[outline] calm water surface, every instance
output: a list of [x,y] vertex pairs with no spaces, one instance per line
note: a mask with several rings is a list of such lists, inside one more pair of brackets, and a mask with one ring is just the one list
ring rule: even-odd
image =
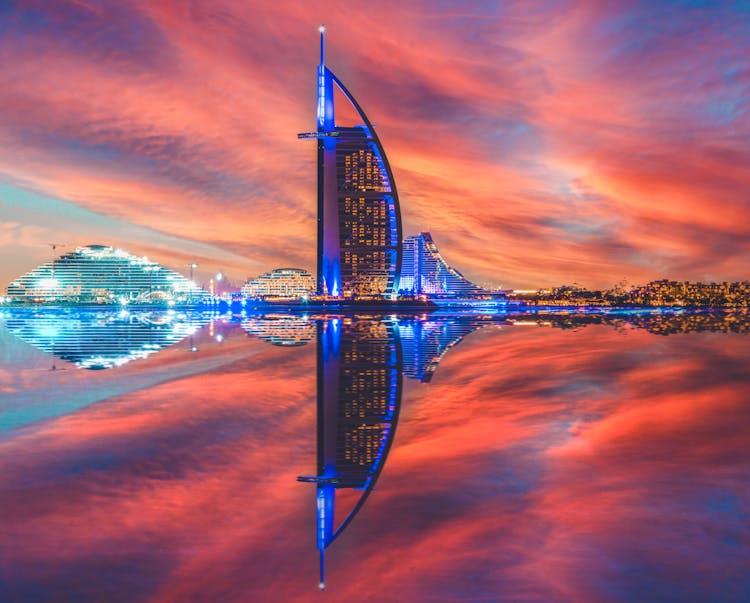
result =
[[[0,602],[522,601],[750,601],[750,320],[744,315],[716,315],[338,316],[206,316],[151,312],[4,312],[0,321]],[[319,548],[325,546],[326,592],[319,592]]]

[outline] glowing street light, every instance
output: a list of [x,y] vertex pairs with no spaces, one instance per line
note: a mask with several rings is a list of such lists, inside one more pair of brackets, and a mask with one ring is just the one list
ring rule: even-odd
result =
[[197,262],[193,262],[189,264],[190,272],[190,285],[188,293],[188,300],[191,304],[193,300],[193,295],[195,286],[194,275],[194,271],[198,266]]
[[218,284],[223,280],[224,276],[221,272],[216,273],[214,278],[212,278],[210,282],[211,290],[211,296],[218,295]]

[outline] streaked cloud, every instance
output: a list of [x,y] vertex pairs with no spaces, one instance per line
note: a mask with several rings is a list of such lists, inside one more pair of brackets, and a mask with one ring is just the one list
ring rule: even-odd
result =
[[[473,279],[512,287],[576,282],[604,287],[626,277],[632,282],[663,276],[685,279],[738,279],[747,277],[748,156],[750,68],[750,15],[738,4],[663,3],[513,2],[501,4],[425,3],[260,3],[220,0],[208,3],[18,2],[1,13],[0,172],[10,184],[170,237],[162,261],[193,256],[238,278],[280,265],[314,266],[315,230],[314,149],[294,136],[313,127],[317,22],[328,23],[328,61],[373,118],[389,154],[401,195],[407,233],[430,229],[447,258]],[[15,260],[3,269],[3,279],[32,267]],[[151,242],[129,231],[128,246],[135,251]],[[81,218],[69,238],[88,236],[90,224]],[[16,221],[5,207],[0,221]]]

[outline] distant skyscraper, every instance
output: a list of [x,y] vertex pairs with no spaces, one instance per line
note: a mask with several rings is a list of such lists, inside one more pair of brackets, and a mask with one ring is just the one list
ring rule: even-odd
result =
[[[318,293],[335,297],[350,296],[383,296],[397,293],[401,256],[401,221],[398,197],[392,173],[381,143],[370,121],[354,98],[335,75],[326,66],[324,60],[324,27],[321,27],[321,53],[318,71],[317,132],[299,134],[299,138],[312,138],[318,140]],[[336,125],[334,114],[334,86],[340,90],[364,123],[350,127]]]
[[440,254],[429,232],[423,232],[418,235],[407,237],[403,243],[403,256],[399,288],[401,292],[415,294],[425,294],[431,296],[469,297],[488,293],[487,291],[469,281],[457,270],[449,265]]
[[183,276],[143,257],[137,257],[119,249],[101,245],[92,245],[77,248],[73,251],[42,265],[12,281],[7,288],[7,295],[13,301],[37,303],[92,303],[96,304],[137,303],[183,303],[197,300],[206,295],[205,291]]

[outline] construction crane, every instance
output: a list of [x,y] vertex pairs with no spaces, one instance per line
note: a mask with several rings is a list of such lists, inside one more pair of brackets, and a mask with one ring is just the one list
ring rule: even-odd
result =
[[54,243],[47,243],[51,248],[52,252],[51,273],[51,278],[54,279],[54,272],[56,256],[55,252],[58,247],[66,247],[68,244]]

